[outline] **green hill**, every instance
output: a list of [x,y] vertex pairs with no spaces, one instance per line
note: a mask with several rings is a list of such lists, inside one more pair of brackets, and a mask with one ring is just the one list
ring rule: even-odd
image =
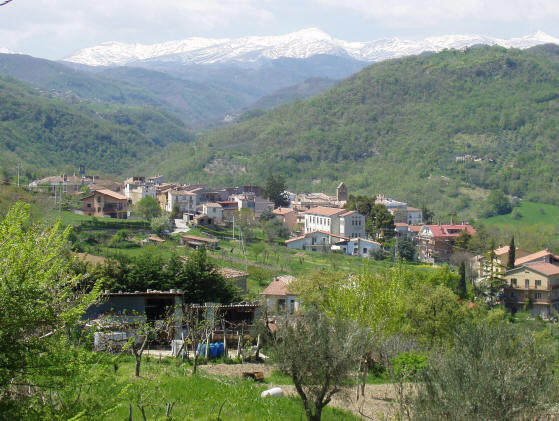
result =
[[37,90],[13,79],[0,76],[0,168],[4,177],[9,176],[18,162],[28,169],[76,169],[80,164],[89,169],[111,174],[124,175],[140,161],[159,151],[165,146],[171,143],[187,142],[193,140],[193,135],[177,117],[147,108],[121,106],[98,103],[84,103],[72,105],[60,100],[39,94]]
[[416,205],[425,204],[440,211],[467,213],[470,207],[476,207],[485,190],[498,188],[527,200],[559,204],[559,147],[559,46],[545,46],[529,50],[506,49],[499,47],[478,47],[462,51],[450,50],[435,54],[409,57],[374,64],[317,97],[274,109],[265,115],[235,124],[207,135],[192,147],[176,148],[158,168],[170,176],[191,179],[202,176],[217,181],[257,181],[271,172],[286,175],[289,189],[308,190],[324,190],[333,192],[335,184],[343,179],[353,192],[382,193],[404,199]]
[[481,219],[486,225],[505,226],[530,226],[538,224],[555,226],[559,226],[559,206],[533,202],[521,202],[513,211],[511,214],[497,216]]

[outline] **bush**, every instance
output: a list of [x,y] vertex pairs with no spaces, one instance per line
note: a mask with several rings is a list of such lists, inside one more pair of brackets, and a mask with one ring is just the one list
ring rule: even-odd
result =
[[391,361],[393,369],[394,375],[398,378],[413,378],[428,366],[428,357],[425,355],[412,352],[405,352],[400,354]]

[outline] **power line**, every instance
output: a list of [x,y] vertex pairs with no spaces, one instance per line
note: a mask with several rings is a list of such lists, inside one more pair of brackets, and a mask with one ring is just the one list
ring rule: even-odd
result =
[[4,1],[0,3],[0,6],[3,6],[11,2],[12,1],[14,0],[4,0]]

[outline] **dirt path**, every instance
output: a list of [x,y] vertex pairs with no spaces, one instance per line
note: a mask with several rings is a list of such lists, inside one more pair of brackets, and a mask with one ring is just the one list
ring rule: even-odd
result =
[[[368,384],[365,388],[365,396],[356,401],[356,392],[355,388],[346,388],[334,396],[330,404],[341,409],[348,410],[364,419],[381,420],[386,419],[386,416],[394,413],[394,407],[393,403],[395,395],[393,386],[389,384]],[[200,370],[212,375],[218,375],[232,377],[241,377],[243,372],[260,371],[264,372],[264,377],[269,377],[275,369],[273,365],[268,364],[246,363],[232,365],[222,364],[208,365],[200,366]],[[271,387],[281,387],[287,395],[296,396],[297,394],[294,386],[290,385],[284,385],[266,384]],[[366,414],[364,418],[362,414]]]

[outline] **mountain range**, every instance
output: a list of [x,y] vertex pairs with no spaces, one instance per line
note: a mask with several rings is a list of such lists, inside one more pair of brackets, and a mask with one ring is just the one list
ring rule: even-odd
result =
[[108,42],[80,50],[63,60],[93,66],[112,66],[129,65],[133,63],[154,61],[187,64],[215,64],[234,63],[248,65],[267,60],[274,60],[280,58],[291,58],[304,59],[317,55],[326,55],[346,57],[361,61],[372,62],[398,57],[417,54],[428,51],[436,52],[446,49],[458,49],[479,44],[519,48],[523,49],[546,43],[559,43],[559,39],[540,32],[517,38],[505,39],[476,35],[448,35],[426,38],[418,41],[395,38],[387,38],[363,42],[350,42],[336,39],[317,28],[310,28],[279,36],[258,36],[218,39],[197,37],[149,45]]

